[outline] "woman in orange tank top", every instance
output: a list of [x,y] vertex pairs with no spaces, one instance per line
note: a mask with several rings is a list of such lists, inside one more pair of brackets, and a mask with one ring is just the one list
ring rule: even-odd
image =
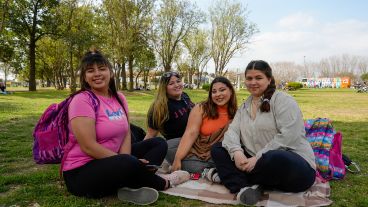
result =
[[225,132],[229,123],[233,118],[237,110],[237,101],[235,91],[232,85],[228,79],[224,77],[216,77],[211,84],[207,100],[200,103],[195,106],[190,113],[186,129],[182,138],[170,140],[168,142],[168,152],[166,158],[168,162],[172,164],[171,171],[179,170],[181,169],[193,173],[201,173],[206,168],[213,168],[215,165],[211,158],[210,151],[212,145],[222,140],[224,132]]

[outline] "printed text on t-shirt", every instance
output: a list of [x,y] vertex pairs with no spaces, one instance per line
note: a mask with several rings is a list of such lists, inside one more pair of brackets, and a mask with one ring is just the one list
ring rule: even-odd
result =
[[107,116],[108,116],[109,120],[120,120],[122,119],[124,114],[123,113],[121,108],[119,109],[118,110],[114,112],[115,111],[110,112],[107,108],[105,111]]

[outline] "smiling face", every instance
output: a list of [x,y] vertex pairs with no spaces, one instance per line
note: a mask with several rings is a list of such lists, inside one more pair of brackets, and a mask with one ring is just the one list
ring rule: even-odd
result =
[[231,97],[232,93],[229,87],[223,83],[221,82],[216,82],[218,83],[214,83],[211,92],[211,96],[212,100],[216,105],[221,106],[226,106],[228,103]]
[[166,87],[167,94],[169,98],[173,99],[180,100],[181,96],[183,92],[183,83],[181,79],[174,75],[172,76],[171,76]]
[[110,80],[112,75],[109,69],[106,65],[100,65],[94,64],[87,67],[85,73],[85,80],[93,91],[101,95],[108,95],[108,92]]
[[266,76],[262,71],[255,69],[250,69],[252,70],[247,70],[245,74],[245,84],[247,88],[247,89],[251,94],[252,96],[257,97],[261,97],[267,88],[271,81],[271,79]]

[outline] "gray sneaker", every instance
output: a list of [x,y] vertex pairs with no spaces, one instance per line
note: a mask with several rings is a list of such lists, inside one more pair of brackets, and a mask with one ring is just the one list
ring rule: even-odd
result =
[[152,188],[147,187],[143,187],[136,189],[129,188],[125,187],[118,190],[118,199],[122,201],[125,201],[140,205],[148,205],[153,203],[157,200],[159,195],[158,191]]
[[221,183],[220,177],[218,175],[217,169],[215,168],[205,168],[202,173],[202,177],[207,179],[209,181],[215,183]]
[[259,201],[262,194],[262,190],[261,186],[257,185],[252,185],[254,186],[245,187],[241,189],[237,195],[237,200],[240,201],[241,204],[250,205],[254,205]]

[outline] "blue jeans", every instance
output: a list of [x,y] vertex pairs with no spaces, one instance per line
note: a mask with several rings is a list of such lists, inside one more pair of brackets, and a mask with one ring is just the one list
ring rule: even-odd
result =
[[[262,156],[257,162],[253,170],[249,172],[240,171],[236,166],[234,161],[232,161],[228,152],[225,148],[223,148],[221,143],[216,143],[211,150],[211,155],[216,165],[217,171],[222,183],[229,189],[231,193],[237,193],[243,188],[255,184],[259,184],[268,189],[275,189],[287,192],[301,192],[306,190],[312,186],[315,180],[316,172],[303,158],[294,152],[282,150],[272,150],[265,153]],[[247,157],[252,157],[246,153],[245,153]]]
[[165,157],[167,150],[167,144],[165,140],[161,138],[152,138],[132,145],[132,151],[131,155],[125,154],[121,154],[101,159],[96,159],[78,168],[63,172],[65,183],[69,192],[77,196],[82,196],[87,197],[98,198],[109,195],[116,194],[118,189],[124,187],[136,188],[145,187],[150,187],[159,190],[165,190],[166,181],[162,178],[156,175],[155,172],[149,171],[142,162],[138,160],[142,158],[148,160],[150,164],[161,165]]

